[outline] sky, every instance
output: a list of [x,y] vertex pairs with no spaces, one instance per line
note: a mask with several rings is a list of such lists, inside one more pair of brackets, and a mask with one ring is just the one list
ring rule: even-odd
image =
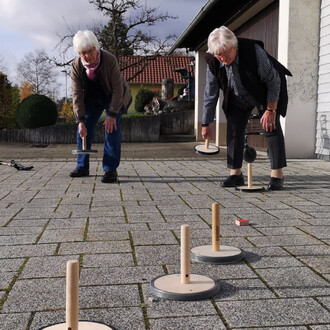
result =
[[[60,40],[59,35],[63,36],[68,35],[68,26],[73,32],[86,29],[101,22],[105,23],[106,19],[100,11],[96,10],[94,6],[87,0],[0,0],[0,66],[7,75],[12,84],[16,82],[16,68],[18,63],[22,60],[25,55],[38,49],[42,49],[46,51],[48,55],[59,56],[59,50],[55,48]],[[172,16],[177,16],[177,19],[159,23],[151,29],[153,34],[162,36],[170,34],[175,34],[178,38],[202,8],[209,0],[139,0],[148,7],[154,7],[158,9],[158,12],[167,13]],[[65,83],[62,81],[60,84],[64,87]]]

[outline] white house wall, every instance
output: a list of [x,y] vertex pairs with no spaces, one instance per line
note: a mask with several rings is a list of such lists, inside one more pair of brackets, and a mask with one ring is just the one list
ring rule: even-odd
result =
[[315,158],[315,152],[316,120],[317,96],[317,80],[319,44],[319,30],[320,0],[280,0],[279,15],[279,48],[278,59],[282,63],[292,72],[293,76],[287,79],[288,87],[289,100],[287,117],[283,121],[283,126],[286,144],[287,158]]
[[330,87],[330,0],[322,0],[321,4],[320,33],[319,63],[318,78],[318,97],[317,114],[316,137],[316,145],[315,152],[318,158],[330,160]]

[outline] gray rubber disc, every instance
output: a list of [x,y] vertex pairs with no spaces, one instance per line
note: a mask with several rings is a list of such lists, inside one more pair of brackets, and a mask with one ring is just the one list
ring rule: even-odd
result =
[[156,278],[151,281],[150,285],[150,289],[153,294],[158,297],[169,300],[188,301],[200,300],[208,298],[214,296],[220,290],[220,286],[218,282],[207,276],[195,274],[190,274],[190,284],[181,284],[181,274],[172,274],[170,275],[163,275]]
[[212,245],[205,245],[201,246],[195,247],[191,249],[191,260],[204,263],[216,264],[220,264],[233,263],[238,262],[242,260],[242,251],[238,248],[224,245],[220,245],[220,251],[213,251]]
[[196,153],[208,155],[216,154],[219,153],[220,149],[216,146],[213,145],[209,145],[209,146],[206,150],[205,145],[206,144],[199,144],[201,145],[196,145],[194,148]]

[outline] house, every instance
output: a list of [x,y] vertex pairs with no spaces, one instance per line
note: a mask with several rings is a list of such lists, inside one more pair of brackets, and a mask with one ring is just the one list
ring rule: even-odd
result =
[[192,76],[194,68],[192,65],[190,56],[158,56],[154,57],[130,56],[121,56],[119,62],[124,78],[128,81],[132,94],[133,100],[129,110],[134,110],[135,98],[138,92],[142,87],[151,90],[158,90],[161,96],[162,84],[163,79],[173,79],[174,85],[174,93],[173,97],[177,96],[180,88],[184,87],[187,83],[185,79],[181,79],[182,75],[174,70],[179,68],[183,68],[190,72]]
[[[176,49],[184,48],[196,52],[195,69],[195,131],[197,140],[201,140],[201,124],[203,100],[203,95],[205,84],[206,62],[204,58],[207,48],[206,44],[209,33],[215,28],[224,25],[231,29],[238,36],[262,40],[265,44],[265,49],[291,71],[294,77],[287,77],[289,100],[287,116],[281,122],[285,137],[287,157],[292,158],[317,158],[330,160],[330,34],[330,0],[237,0],[233,1],[209,0],[177,40],[171,49],[169,55]],[[217,144],[225,143],[226,129],[224,114],[220,109],[221,100],[219,101],[216,118]]]

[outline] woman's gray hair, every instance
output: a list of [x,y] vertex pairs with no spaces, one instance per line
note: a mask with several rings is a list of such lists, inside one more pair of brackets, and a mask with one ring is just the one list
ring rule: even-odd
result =
[[98,41],[95,35],[92,31],[86,30],[82,31],[78,31],[73,38],[73,45],[75,52],[79,53],[84,50],[87,50],[88,48],[95,47],[98,51],[100,48],[100,46]]
[[210,34],[208,38],[208,48],[207,52],[211,53],[211,54],[215,55],[218,53],[222,52],[226,49],[235,47],[236,48],[238,44],[237,39],[234,33],[226,27],[224,26],[219,27],[221,28],[217,28],[213,30]]

